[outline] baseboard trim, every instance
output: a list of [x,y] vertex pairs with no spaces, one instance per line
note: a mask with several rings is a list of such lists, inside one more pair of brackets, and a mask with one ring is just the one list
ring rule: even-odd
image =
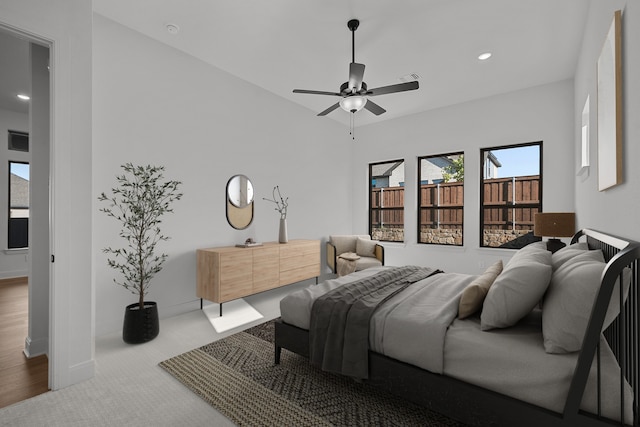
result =
[[195,300],[189,301],[164,307],[159,307],[159,315],[160,319],[173,317],[179,315],[183,314],[200,309],[200,300],[199,299]]
[[95,359],[91,359],[69,367],[68,375],[69,385],[75,384],[91,379],[95,376]]
[[39,356],[44,354],[48,354],[48,339],[44,338],[33,340],[29,337],[26,337],[25,342],[25,347],[23,351],[27,358],[31,358]]
[[0,284],[5,283],[9,284],[10,283],[26,281],[28,280],[28,271],[11,271],[9,272],[0,272]]
[[[160,320],[194,311],[200,309],[200,299],[193,300],[182,303],[165,306],[161,304],[158,305],[158,314]],[[95,337],[99,337],[123,331],[122,330],[122,318],[117,319],[110,319],[109,322],[102,322],[96,325]],[[160,331],[162,334],[162,322],[160,325]],[[124,305],[122,308],[124,314]]]

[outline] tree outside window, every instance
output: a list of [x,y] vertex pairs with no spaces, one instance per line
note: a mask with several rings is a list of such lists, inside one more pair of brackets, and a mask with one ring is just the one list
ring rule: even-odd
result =
[[464,189],[464,156],[462,152],[428,156],[418,158],[418,204],[419,208],[418,223],[418,243],[459,246],[463,244]]

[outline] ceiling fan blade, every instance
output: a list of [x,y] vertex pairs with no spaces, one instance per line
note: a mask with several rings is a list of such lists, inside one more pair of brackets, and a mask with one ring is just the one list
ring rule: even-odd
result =
[[316,115],[319,116],[324,116],[338,108],[340,104],[338,102]]
[[365,105],[364,104],[364,108],[376,115],[380,115],[386,112],[386,110],[377,104],[372,101],[368,99]]
[[366,95],[371,96],[375,96],[385,94],[407,91],[419,89],[419,85],[417,81],[413,81],[411,82],[407,82],[399,84],[392,85],[371,89],[366,92]]
[[351,89],[355,88],[356,92],[357,91],[361,90],[362,86],[363,79],[365,67],[365,65],[363,64],[352,62],[349,68],[349,88]]
[[314,94],[320,95],[339,96],[343,96],[339,93],[323,91],[307,90],[299,89],[295,89],[294,88],[293,93]]

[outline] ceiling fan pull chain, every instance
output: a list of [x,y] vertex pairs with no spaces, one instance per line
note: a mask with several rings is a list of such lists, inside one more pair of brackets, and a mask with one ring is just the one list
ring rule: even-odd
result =
[[355,140],[355,112],[353,111],[351,112],[350,121],[350,135],[352,136],[352,140],[356,141]]

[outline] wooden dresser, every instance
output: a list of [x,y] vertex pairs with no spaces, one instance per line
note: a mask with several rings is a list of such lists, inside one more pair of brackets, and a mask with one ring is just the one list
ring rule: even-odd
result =
[[197,297],[221,304],[239,298],[319,276],[320,272],[320,240],[292,240],[285,244],[270,242],[260,246],[244,248],[232,247],[225,247],[201,249],[197,249]]

